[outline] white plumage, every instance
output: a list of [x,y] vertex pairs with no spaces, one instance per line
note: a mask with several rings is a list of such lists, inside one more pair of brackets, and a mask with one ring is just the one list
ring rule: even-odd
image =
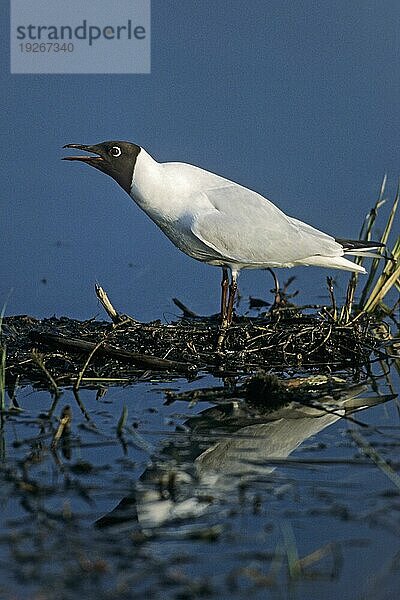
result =
[[285,215],[279,208],[258,193],[222,177],[185,163],[158,163],[142,149],[137,159],[132,181],[131,196],[172,241],[180,249],[191,257],[213,265],[225,266],[236,272],[247,268],[290,267],[302,265],[310,265],[365,272],[364,268],[344,258],[344,248],[332,237],[298,220]]
[[[193,258],[223,268],[221,311],[223,326],[229,325],[231,321],[238,274],[243,269],[261,269],[310,265],[366,273],[364,268],[345,258],[345,254],[371,256],[368,251],[382,245],[371,242],[361,242],[349,240],[338,240],[284,213],[270,201],[256,192],[220,176],[186,163],[158,163],[142,148],[130,142],[110,141],[91,146],[72,144],[65,146],[92,152],[97,156],[73,156],[65,159],[82,161],[113,177],[178,248]],[[228,268],[232,277],[227,299]]]

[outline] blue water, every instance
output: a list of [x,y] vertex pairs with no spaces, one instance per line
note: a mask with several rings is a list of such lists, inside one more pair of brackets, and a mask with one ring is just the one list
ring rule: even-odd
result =
[[[399,128],[398,24],[400,7],[394,0],[349,3],[341,0],[328,7],[321,3],[252,1],[249,7],[236,2],[152,0],[152,74],[143,76],[95,75],[10,75],[8,65],[9,14],[7,2],[1,3],[2,62],[0,80],[3,96],[0,127],[2,141],[0,223],[3,257],[0,266],[0,306],[7,302],[7,314],[62,315],[89,319],[99,310],[92,290],[96,280],[107,289],[116,306],[144,321],[176,313],[170,299],[175,296],[203,315],[218,309],[219,270],[194,262],[176,249],[110,178],[83,165],[61,162],[64,143],[93,143],[107,139],[126,139],[144,146],[157,160],[189,162],[229,178],[265,195],[287,213],[337,237],[357,238],[363,219],[376,200],[384,172],[388,173],[388,199],[393,197],[398,179],[399,149],[395,133]],[[298,269],[281,275],[282,279],[296,274],[302,302],[324,293],[327,271]],[[264,273],[244,273],[239,280],[243,296],[264,294],[273,286]],[[345,287],[339,274],[339,295]]]
[[[397,557],[399,477],[396,473],[400,430],[398,401],[385,402],[366,386],[337,401],[333,409],[340,412],[346,405],[349,419],[295,404],[276,412],[251,417],[238,414],[229,402],[220,404],[176,402],[165,406],[165,389],[184,390],[217,385],[219,381],[207,376],[190,385],[182,379],[169,384],[137,383],[126,388],[110,388],[104,397],[96,400],[96,390],[82,390],[79,397],[91,418],[87,422],[69,390],[65,390],[53,412],[56,417],[67,403],[72,406],[73,418],[70,446],[51,451],[50,444],[56,421],[43,418],[53,402],[49,393],[23,388],[16,392],[22,413],[8,418],[3,428],[1,558],[2,588],[23,598],[40,591],[46,597],[74,598],[84,594],[107,598],[118,592],[123,597],[173,598],[207,589],[210,597],[239,598],[250,592],[257,597],[394,598],[400,575]],[[122,440],[116,436],[116,427],[124,405],[129,412]],[[126,504],[118,522],[108,522],[121,502]],[[295,559],[306,561],[299,573],[293,566]],[[380,467],[368,454],[368,447],[380,458]],[[106,518],[108,527],[95,527]],[[224,414],[230,416],[230,425],[224,424]],[[388,392],[387,386],[380,387],[380,394]]]

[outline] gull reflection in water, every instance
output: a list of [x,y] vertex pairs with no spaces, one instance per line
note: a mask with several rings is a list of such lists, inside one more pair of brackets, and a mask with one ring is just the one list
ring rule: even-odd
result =
[[356,413],[391,399],[393,396],[382,395],[364,396],[369,386],[357,385],[340,392],[337,398],[321,397],[306,404],[294,401],[275,409],[249,407],[245,402],[232,401],[219,404],[186,421],[183,430],[178,432],[172,441],[166,444],[151,466],[141,476],[134,494],[123,498],[115,509],[95,522],[98,527],[139,525],[142,531],[200,516],[218,504],[219,500],[247,481],[269,477],[303,443],[341,419],[349,419],[354,422]]

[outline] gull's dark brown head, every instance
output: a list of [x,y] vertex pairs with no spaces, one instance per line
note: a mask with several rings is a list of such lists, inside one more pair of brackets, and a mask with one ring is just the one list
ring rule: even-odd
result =
[[137,158],[141,148],[135,144],[124,141],[106,141],[101,143],[93,145],[71,144],[66,144],[63,148],[70,148],[89,152],[93,155],[81,155],[64,157],[63,160],[78,161],[83,162],[111,176],[129,195],[131,188],[133,175]]

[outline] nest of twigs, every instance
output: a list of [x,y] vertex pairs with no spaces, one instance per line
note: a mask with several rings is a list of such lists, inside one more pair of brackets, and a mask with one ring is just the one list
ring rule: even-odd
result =
[[169,324],[159,322],[139,323],[128,318],[120,320],[118,324],[97,320],[79,321],[67,318],[52,318],[40,320],[24,316],[4,318],[0,342],[6,349],[7,362],[6,379],[12,382],[17,378],[21,381],[56,386],[76,384],[95,385],[103,380],[108,382],[135,379],[145,373],[194,377],[199,370],[222,375],[251,373],[262,368],[277,372],[296,370],[359,370],[371,361],[371,353],[378,352],[382,341],[382,335],[376,336],[376,324],[371,316],[365,315],[349,324],[341,324],[333,320],[328,310],[301,311],[295,308],[286,308],[255,318],[244,317],[237,319],[226,333],[222,350],[217,346],[221,331],[217,318],[184,318]]

